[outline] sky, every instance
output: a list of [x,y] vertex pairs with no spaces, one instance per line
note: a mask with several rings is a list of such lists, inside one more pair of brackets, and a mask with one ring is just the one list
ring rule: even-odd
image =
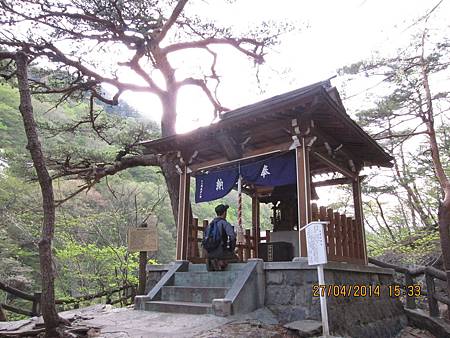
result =
[[[294,27],[293,31],[283,34],[278,45],[272,47],[267,51],[266,62],[260,69],[260,85],[256,80],[254,67],[246,57],[231,48],[214,47],[220,54],[217,66],[221,75],[221,84],[218,94],[220,101],[225,107],[232,109],[248,104],[334,76],[338,68],[378,55],[395,55],[396,50],[409,44],[411,33],[410,26],[435,5],[438,1],[395,1],[375,0],[317,1],[285,0],[281,1],[255,0],[238,1],[232,5],[210,0],[187,6],[186,11],[192,11],[226,26],[231,26],[235,31],[242,32],[253,28],[264,21],[289,22]],[[180,90],[177,103],[178,111],[177,132],[185,132],[213,122],[213,110],[208,100],[198,88],[190,86]],[[177,76],[190,75],[197,70],[210,65],[210,56],[200,51],[181,54],[171,60],[177,70]],[[142,94],[126,93],[123,98],[147,117],[157,120],[161,118],[161,107],[157,98]],[[365,89],[370,88],[374,83],[363,84],[363,88],[355,86],[338,78],[333,81],[343,97],[353,96],[344,102],[350,113],[358,108],[364,99]],[[435,20],[446,26],[444,13],[450,13],[449,1],[444,1],[440,7]],[[133,79],[132,74],[123,74],[125,78]]]
[[[263,22],[272,21],[274,26],[284,22],[290,23],[294,30],[281,34],[279,44],[267,49],[266,61],[259,69],[259,84],[256,80],[253,64],[248,58],[230,47],[216,46],[212,48],[219,54],[217,70],[221,78],[218,96],[223,106],[232,109],[249,104],[335,76],[339,68],[360,61],[379,56],[395,56],[398,50],[404,48],[411,42],[412,26],[422,16],[437,4],[439,0],[309,0],[240,0],[234,1],[202,0],[190,0],[184,10],[188,13],[195,13],[220,25],[229,26],[236,32],[243,34],[259,26]],[[180,90],[177,103],[177,132],[182,133],[210,123],[214,120],[213,107],[198,87],[186,86]],[[357,110],[374,103],[373,88],[380,81],[376,77],[352,82],[347,77],[337,77],[331,81],[338,89],[349,114],[353,116]],[[170,60],[176,71],[177,79],[204,73],[211,66],[211,56],[202,50],[177,53]],[[151,95],[126,92],[122,98],[134,107],[145,117],[159,121],[162,113],[159,99]],[[431,36],[449,34],[448,14],[450,10],[450,0],[444,0],[429,22],[435,29],[430,30]],[[129,55],[126,50],[117,50],[99,63],[106,71],[117,68],[117,61],[125,61]],[[118,73],[123,81],[140,83],[141,79],[125,67]],[[322,205],[328,205],[332,197],[341,198],[335,194],[328,194],[323,188],[318,191]],[[385,182],[392,178],[391,171],[380,171],[380,181]],[[163,86],[162,81],[156,72],[151,74]],[[88,50],[93,46],[86,45],[82,47]],[[99,55],[92,53],[94,59]]]
[[[217,22],[243,32],[257,26],[263,21],[288,22],[295,26],[294,30],[281,36],[280,43],[267,51],[266,62],[260,69],[260,83],[256,82],[254,66],[247,58],[231,48],[215,47],[215,51],[219,52],[218,69],[221,76],[221,85],[218,92],[220,101],[224,106],[231,109],[256,102],[269,97],[335,76],[338,69],[346,65],[380,56],[395,56],[399,49],[405,48],[411,41],[412,25],[421,17],[437,4],[437,1],[401,0],[392,1],[380,0],[313,1],[291,0],[274,1],[264,0],[252,0],[238,1],[232,5],[223,5],[223,1],[203,1],[200,5],[186,8]],[[213,121],[213,107],[197,87],[185,87],[179,93],[177,105],[178,110],[177,133],[186,132]],[[331,81],[340,92],[348,113],[353,117],[355,112],[363,107],[373,105],[376,95],[382,88],[374,88],[381,79],[369,78],[352,82],[344,77],[337,77]],[[189,76],[197,70],[210,65],[210,57],[201,52],[180,54],[176,59],[171,60],[177,69],[177,76]],[[159,121],[161,114],[161,107],[157,98],[151,99],[148,95],[126,94],[125,98],[145,116]],[[450,1],[444,0],[433,18],[433,26],[438,27],[441,34],[449,29],[445,13],[450,13]],[[344,192],[329,188],[318,188],[321,206],[344,199]],[[366,174],[375,170],[379,173],[378,179],[372,180],[371,184],[384,184],[393,178],[390,170],[367,169],[361,174]],[[388,196],[381,200],[388,205],[395,206]]]

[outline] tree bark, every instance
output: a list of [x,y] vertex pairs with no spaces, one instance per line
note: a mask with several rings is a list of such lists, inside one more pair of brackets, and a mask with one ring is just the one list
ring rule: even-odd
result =
[[[397,179],[396,180],[406,191],[409,200],[412,200],[413,202],[410,206],[418,213],[421,220],[424,225],[429,228],[434,225],[430,222],[431,214],[427,214],[425,211],[426,207],[420,197],[410,186],[408,182],[411,178],[404,165],[404,160],[403,149],[401,146],[400,151],[400,157],[402,161],[402,171],[396,158],[393,159],[394,167],[394,173]],[[392,136],[392,127],[390,119],[388,119],[388,132],[389,136]],[[392,145],[391,145],[391,153],[395,152]]]
[[168,156],[163,156],[160,160],[160,165],[167,187],[172,209],[172,211],[174,218],[174,223],[178,218],[178,212],[179,190],[179,176],[176,170],[176,161],[173,157],[166,155]]
[[161,122],[161,133],[163,137],[171,136],[176,134],[176,126],[177,112],[176,108],[177,92],[178,90],[173,86],[168,86],[168,90],[165,94],[160,97],[161,98],[162,108],[163,112]]
[[58,337],[56,330],[60,321],[55,305],[54,278],[54,273],[52,255],[52,241],[54,236],[55,208],[52,180],[47,170],[45,163],[34,117],[30,91],[28,83],[28,73],[27,56],[22,52],[18,52],[16,56],[17,72],[17,77],[20,96],[20,104],[19,109],[21,113],[28,143],[27,148],[30,152],[33,163],[41,189],[43,204],[43,211],[44,215],[41,236],[39,243],[39,248],[40,266],[42,278],[42,286],[41,309],[45,324],[46,332],[46,337]]
[[[177,116],[176,103],[178,90],[175,84],[174,72],[165,56],[162,55],[157,59],[161,64],[160,68],[165,78],[167,90],[160,98],[162,103],[163,112],[161,122],[161,129],[162,137],[168,137],[176,134],[176,120]],[[179,184],[179,176],[176,170],[177,158],[172,154],[164,155],[160,160],[160,165],[167,187],[175,223],[178,218]]]
[[439,224],[440,239],[444,269],[446,273],[447,283],[447,294],[450,294],[450,240],[450,191],[445,191],[446,197],[442,203],[440,203],[438,214]]
[[380,202],[379,201],[378,197],[376,197],[375,200],[379,209],[381,218],[391,238],[394,243],[398,242],[397,241],[384,215],[384,212]]
[[5,321],[7,321],[7,317],[6,314],[3,309],[0,303],[0,322]]
[[450,181],[446,174],[440,157],[439,146],[437,141],[434,123],[434,112],[433,101],[429,83],[429,68],[424,56],[425,52],[425,41],[426,31],[423,32],[422,39],[421,70],[422,84],[425,93],[426,111],[421,114],[422,120],[426,124],[430,147],[432,161],[436,175],[443,193],[443,200],[440,204],[438,214],[440,238],[442,253],[444,269],[446,273],[447,281],[447,295],[450,295]]

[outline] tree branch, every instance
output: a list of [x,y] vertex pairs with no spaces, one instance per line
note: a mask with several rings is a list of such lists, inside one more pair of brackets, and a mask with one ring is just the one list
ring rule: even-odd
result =
[[427,127],[431,152],[431,155],[437,178],[443,191],[446,202],[450,204],[450,181],[446,174],[441,161],[434,124],[434,114],[432,97],[428,77],[428,67],[424,57],[425,51],[425,39],[427,31],[425,29],[422,35],[421,54],[421,77],[422,75],[421,83],[424,89],[427,109],[426,112],[426,117],[422,118]]
[[87,191],[104,177],[112,176],[121,171],[127,169],[140,166],[159,166],[159,156],[155,155],[140,155],[138,156],[126,157],[109,165],[92,165],[91,167],[81,168],[71,168],[68,166],[62,166],[62,172],[53,176],[53,179],[63,177],[76,176],[76,178],[81,178],[87,182],[68,196],[60,200],[56,201],[56,206],[59,206],[82,192]]
[[393,135],[395,134],[384,136],[376,137],[373,139],[378,140],[388,139],[397,138],[403,138],[407,137],[408,138],[412,136],[427,134],[429,133],[426,131],[422,131],[420,132],[416,132],[403,134],[399,134]]
[[170,17],[163,26],[160,33],[158,34],[157,38],[158,42],[162,41],[165,37],[170,29],[176,21],[178,17],[179,17],[185,6],[187,2],[187,0],[179,0],[177,4]]
[[0,60],[10,59],[14,59],[16,54],[17,53],[9,52],[0,51]]
[[[163,53],[167,54],[182,50],[200,48],[204,48],[214,44],[219,45],[228,45],[233,47],[244,54],[254,59],[256,63],[260,64],[264,62],[264,55],[261,51],[257,52],[258,48],[262,48],[264,45],[264,43],[254,39],[246,38],[239,39],[225,38],[220,38],[210,37],[202,40],[187,42],[182,42],[173,44],[166,47],[162,49]],[[249,44],[253,46],[255,50],[248,50],[242,47],[241,44]]]
[[207,86],[206,82],[203,80],[190,77],[183,80],[179,82],[177,82],[177,87],[179,88],[185,85],[194,85],[200,87],[207,96],[209,100],[212,104],[214,107],[214,117],[218,117],[216,116],[222,112],[230,110],[229,109],[222,106],[216,99],[213,95],[210,90]]

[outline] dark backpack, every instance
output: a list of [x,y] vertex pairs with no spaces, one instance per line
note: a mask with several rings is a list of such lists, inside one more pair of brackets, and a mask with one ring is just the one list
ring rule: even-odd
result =
[[220,222],[216,220],[213,220],[207,227],[204,233],[204,237],[202,241],[202,245],[204,249],[208,252],[210,252],[216,249],[221,245],[222,241],[222,236],[218,223]]

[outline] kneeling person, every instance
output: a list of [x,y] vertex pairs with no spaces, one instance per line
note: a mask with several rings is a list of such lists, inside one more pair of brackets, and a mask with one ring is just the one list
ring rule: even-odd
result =
[[221,271],[225,269],[229,263],[238,262],[238,258],[235,254],[234,251],[236,243],[236,235],[234,231],[234,227],[228,222],[226,220],[228,205],[219,204],[215,209],[217,216],[207,227],[204,233],[203,246],[207,253],[207,267],[208,271]]

